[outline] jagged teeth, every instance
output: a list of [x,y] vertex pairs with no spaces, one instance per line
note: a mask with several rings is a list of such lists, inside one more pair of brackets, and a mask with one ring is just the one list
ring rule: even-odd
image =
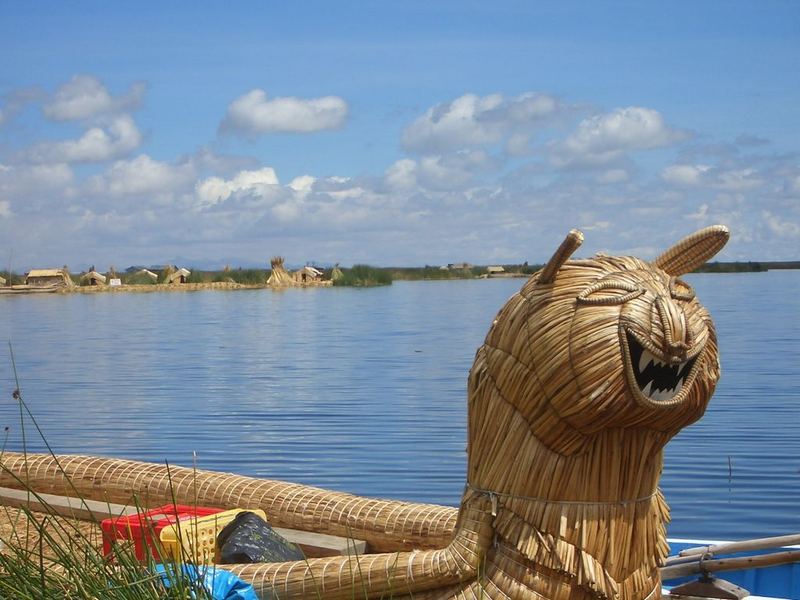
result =
[[666,367],[670,366],[669,363],[663,362],[648,351],[643,349],[641,356],[639,360],[638,368],[640,373],[644,371],[651,363],[659,367]]

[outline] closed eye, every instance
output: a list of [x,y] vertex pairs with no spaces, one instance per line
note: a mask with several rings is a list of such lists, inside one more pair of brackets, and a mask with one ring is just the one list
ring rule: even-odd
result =
[[644,289],[636,286],[628,282],[619,280],[601,280],[589,286],[576,297],[579,304],[602,305],[618,305],[629,301],[645,293]]

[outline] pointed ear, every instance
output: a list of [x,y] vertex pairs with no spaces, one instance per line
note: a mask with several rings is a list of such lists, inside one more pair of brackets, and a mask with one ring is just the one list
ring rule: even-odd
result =
[[574,252],[583,242],[584,238],[583,234],[579,230],[573,229],[568,234],[554,254],[543,268],[539,277],[537,283],[542,284],[548,284],[554,281],[558,271]]
[[714,225],[700,230],[682,239],[660,255],[653,261],[654,265],[671,275],[676,276],[691,272],[701,266],[718,253],[727,242],[730,236],[728,228],[722,225]]

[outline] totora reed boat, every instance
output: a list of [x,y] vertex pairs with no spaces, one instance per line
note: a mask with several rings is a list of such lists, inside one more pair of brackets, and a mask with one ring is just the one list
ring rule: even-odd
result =
[[[724,226],[712,226],[685,237],[652,261],[604,255],[582,260],[570,259],[584,237],[573,229],[550,259],[500,310],[476,355],[468,380],[468,461],[465,488],[459,508],[364,498],[302,485],[215,472],[106,458],[3,453],[0,485],[111,503],[157,506],[172,502],[214,507],[263,509],[272,526],[364,540],[367,551],[291,562],[228,565],[224,567],[252,585],[260,598],[364,598],[566,600],[651,600],[662,596],[662,567],[668,563],[668,507],[658,486],[665,445],[674,435],[703,415],[719,377],[717,340],[712,319],[681,276],[701,266],[724,246],[730,234]],[[672,562],[680,566],[710,560],[709,549]]]

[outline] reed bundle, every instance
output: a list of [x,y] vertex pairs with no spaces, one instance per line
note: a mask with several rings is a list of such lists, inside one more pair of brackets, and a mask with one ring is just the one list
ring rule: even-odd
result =
[[224,474],[89,457],[2,456],[1,486],[26,484],[41,492],[70,493],[67,475],[78,494],[125,503],[135,495],[143,504],[194,501],[210,506],[263,508],[274,525],[364,538],[379,554],[233,567],[266,598],[412,597],[426,599],[470,598],[648,600],[660,597],[659,569],[667,554],[665,526],[670,514],[658,487],[664,445],[681,429],[702,416],[719,376],[718,350],[712,320],[679,276],[700,266],[728,241],[728,229],[715,225],[688,236],[650,263],[631,257],[598,256],[588,260],[568,260],[582,241],[582,234],[573,230],[545,267],[502,307],[477,355],[468,380],[468,480],[459,512],[442,507],[367,499],[296,485]]
[[271,259],[271,272],[270,276],[267,280],[267,285],[278,287],[294,285],[294,281],[292,277],[286,270],[284,264],[284,258],[280,256],[276,256]]

